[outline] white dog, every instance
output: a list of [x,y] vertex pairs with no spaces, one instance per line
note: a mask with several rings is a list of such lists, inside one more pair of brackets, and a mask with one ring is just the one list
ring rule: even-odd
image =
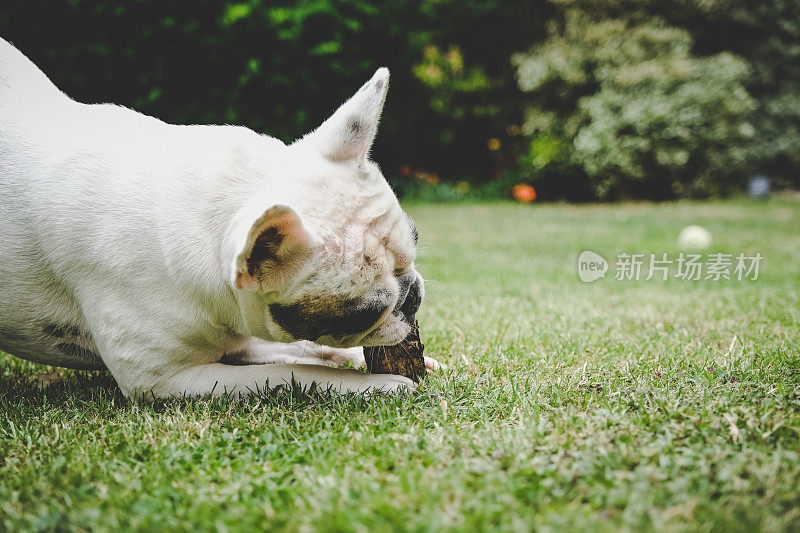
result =
[[113,104],[87,105],[70,100],[18,50],[0,38],[0,350],[40,363],[83,369],[108,368],[125,395],[149,398],[228,393],[243,395],[292,383],[340,391],[394,391],[415,386],[404,377],[298,363],[352,360],[357,366],[364,363],[359,345],[394,345],[406,336],[424,294],[422,278],[415,269],[416,231],[376,165],[368,160],[388,86],[389,72],[383,68],[316,130],[290,145],[241,127],[172,125]]

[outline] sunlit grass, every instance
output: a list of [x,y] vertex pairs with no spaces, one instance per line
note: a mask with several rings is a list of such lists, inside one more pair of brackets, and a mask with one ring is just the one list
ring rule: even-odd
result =
[[[427,297],[419,317],[427,352],[449,365],[448,371],[431,377],[415,396],[372,400],[292,394],[272,395],[242,403],[200,400],[142,405],[126,402],[107,375],[69,374],[66,382],[41,392],[25,380],[45,368],[8,357],[0,358],[0,530],[167,530],[275,528],[298,530],[575,529],[797,530],[800,526],[800,346],[800,200],[785,196],[763,204],[746,201],[605,206],[481,204],[467,205],[408,205],[422,236],[418,266],[427,280]],[[586,285],[577,278],[577,254],[588,248],[612,260],[619,252],[677,254],[676,235],[687,224],[701,224],[713,232],[714,250],[763,254],[759,281],[614,281],[613,264],[605,279]]]

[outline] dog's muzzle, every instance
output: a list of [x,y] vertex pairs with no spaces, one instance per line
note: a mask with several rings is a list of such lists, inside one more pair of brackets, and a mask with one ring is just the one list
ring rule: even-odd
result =
[[394,311],[400,314],[404,320],[410,324],[413,324],[416,314],[422,302],[422,282],[420,276],[415,276],[413,281],[409,284],[404,297],[398,301]]

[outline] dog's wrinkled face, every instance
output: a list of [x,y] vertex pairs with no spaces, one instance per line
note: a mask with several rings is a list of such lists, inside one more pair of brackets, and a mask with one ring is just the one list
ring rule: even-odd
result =
[[423,280],[414,268],[417,234],[413,221],[401,209],[394,194],[377,166],[368,160],[368,153],[375,136],[388,85],[388,70],[380,69],[361,89],[316,130],[287,148],[285,166],[291,186],[283,194],[287,203],[271,206],[252,225],[236,259],[233,281],[237,289],[256,293],[262,301],[266,329],[273,339],[287,341],[305,339],[336,347],[396,344],[406,337],[424,295]]

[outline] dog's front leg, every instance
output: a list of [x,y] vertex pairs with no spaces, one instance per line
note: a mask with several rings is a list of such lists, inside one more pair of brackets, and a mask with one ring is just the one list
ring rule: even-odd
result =
[[[343,348],[334,348],[314,343],[310,341],[300,341],[292,343],[283,343],[264,341],[257,338],[249,338],[241,349],[236,352],[224,355],[223,362],[230,364],[268,364],[275,363],[312,364],[339,367],[350,364],[354,368],[364,368],[366,364],[364,356],[363,347]],[[432,357],[425,356],[424,359],[427,370],[438,371],[446,367]]]
[[296,384],[304,390],[314,387],[320,390],[330,390],[341,393],[361,393],[414,391],[416,383],[405,377],[394,375],[368,374],[358,370],[334,368],[320,365],[275,363],[238,366],[213,362],[204,363],[192,362],[192,354],[162,353],[153,352],[145,354],[141,351],[127,356],[119,352],[105,352],[103,358],[121,389],[128,396],[147,399],[229,394],[238,397]]
[[236,366],[217,363],[211,363],[184,368],[148,388],[137,390],[136,395],[146,398],[150,397],[161,398],[229,394],[235,396],[246,396],[270,389],[290,386],[294,383],[305,390],[315,387],[319,390],[330,390],[340,393],[372,393],[376,392],[395,393],[405,390],[413,391],[417,385],[409,379],[402,376],[369,374],[356,370],[335,368],[304,364],[281,364]]
[[362,347],[346,348],[333,348],[308,341],[301,341],[290,343],[284,343],[265,341],[254,337],[247,340],[241,348],[234,353],[225,354],[223,362],[231,364],[266,364],[279,363],[324,365],[337,367],[350,365],[354,368],[362,368],[366,366]]

